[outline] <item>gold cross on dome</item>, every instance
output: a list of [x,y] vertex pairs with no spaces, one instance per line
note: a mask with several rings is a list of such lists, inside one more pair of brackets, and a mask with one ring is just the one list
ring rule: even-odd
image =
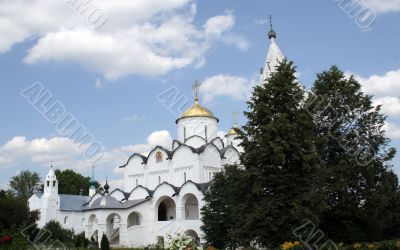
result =
[[194,84],[192,85],[193,93],[194,96],[196,101],[198,101],[199,90],[201,85],[201,83],[200,82],[196,80]]

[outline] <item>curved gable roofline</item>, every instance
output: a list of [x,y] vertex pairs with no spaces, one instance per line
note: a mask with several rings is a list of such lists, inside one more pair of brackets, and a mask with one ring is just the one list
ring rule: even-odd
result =
[[196,138],[197,137],[201,139],[205,142],[206,142],[205,138],[202,137],[198,135],[193,135],[187,138],[186,139],[184,142],[185,144],[186,142],[187,141],[192,138]]
[[138,156],[142,158],[142,164],[146,164],[147,162],[147,157],[144,156],[140,154],[136,153],[135,153],[130,156],[125,164],[121,166],[118,167],[121,168],[125,168],[128,164],[131,159],[136,156]]
[[186,147],[188,148],[194,153],[200,154],[203,153],[205,149],[209,146],[211,146],[215,148],[219,153],[220,151],[216,145],[215,146],[212,142],[208,142],[210,143],[205,144],[198,148],[195,148],[190,146],[186,144],[182,144],[173,151],[172,152],[171,159],[172,159],[176,151],[182,147]]
[[[178,144],[178,148],[182,143],[181,142],[175,139],[174,139],[172,143],[173,147],[176,142]],[[177,147],[176,146],[176,148],[177,148]]]
[[96,195],[99,194],[101,196],[105,196],[103,194],[98,191],[91,197],[90,197],[89,201],[84,204],[85,205],[89,204]]
[[152,191],[149,189],[141,185],[139,185],[137,186],[131,190],[132,191],[128,193],[127,200],[135,190],[140,188],[145,190],[146,192],[147,190],[148,195],[151,196],[152,196],[152,195],[154,191]]
[[220,151],[221,157],[222,158],[226,159],[225,158],[225,156],[224,156],[227,150],[228,151],[229,149],[233,149],[234,150],[240,155],[239,151],[233,146],[231,145],[229,145],[227,146]]
[[221,141],[221,142],[224,148],[225,145],[222,139],[218,136],[216,137],[215,138],[211,140],[211,144],[212,143],[217,140]]
[[156,187],[153,191],[153,195],[159,187],[163,185],[167,185],[171,187],[174,191],[173,197],[174,196],[177,194],[178,194],[179,190],[179,188],[165,181],[163,182],[156,186]]
[[205,193],[205,190],[206,192],[209,186],[210,182],[204,183],[200,183],[202,184],[194,182],[191,180],[189,180],[187,181],[180,186],[182,187],[179,187],[178,194],[179,194],[182,189],[186,184],[190,183],[196,186],[197,189],[203,193]]
[[123,199],[124,201],[127,197],[127,193],[118,188],[115,189],[111,192],[109,194],[110,197],[114,192],[120,192],[124,195],[124,199]]
[[147,157],[147,160],[153,152],[154,151],[158,149],[162,150],[166,153],[168,157],[167,159],[171,159],[173,154],[173,152],[164,148],[164,147],[158,145],[152,149],[149,153]]

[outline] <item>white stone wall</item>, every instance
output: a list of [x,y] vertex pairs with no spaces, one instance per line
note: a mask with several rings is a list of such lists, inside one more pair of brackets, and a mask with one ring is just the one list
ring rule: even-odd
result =
[[192,136],[197,135],[207,139],[207,141],[211,141],[213,138],[217,137],[218,127],[218,123],[216,118],[206,117],[190,117],[184,118],[179,119],[177,124],[178,128],[178,141],[183,142]]

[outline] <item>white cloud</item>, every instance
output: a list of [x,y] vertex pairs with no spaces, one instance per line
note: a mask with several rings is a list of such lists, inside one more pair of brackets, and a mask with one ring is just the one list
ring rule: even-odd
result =
[[394,12],[399,11],[400,11],[400,1],[398,0],[364,0],[365,3],[367,3],[367,5],[378,13]]
[[237,100],[242,100],[246,99],[249,95],[251,88],[251,80],[243,77],[220,74],[218,75],[212,76],[205,79],[202,84],[200,93],[202,94],[205,102],[209,102],[213,101],[215,97],[220,96],[228,96],[233,98]]
[[[68,138],[63,137],[45,138],[39,138],[30,140],[21,136],[17,136],[8,141],[4,145],[0,145],[0,167],[8,167],[28,163],[48,167],[52,160],[57,168],[64,169],[68,168],[76,170],[80,172],[90,170],[90,162],[86,161],[80,152],[76,150],[76,146],[73,141]],[[148,136],[146,144],[142,144],[123,146],[105,151],[103,156],[100,160],[96,162],[96,167],[103,169],[107,168],[111,169],[124,164],[132,153],[148,153],[154,146],[159,145],[170,148],[172,141],[171,136],[168,131],[162,131],[155,131]]]
[[355,78],[362,86],[363,91],[368,94],[373,96],[373,100],[375,105],[382,105],[383,112],[388,115],[396,116],[400,115],[400,98],[392,95],[400,92],[400,70],[396,71],[390,71],[382,75],[374,75],[367,77],[363,77],[359,75],[354,75]]
[[[149,75],[158,75],[186,67],[199,67],[205,64],[205,54],[212,45],[219,41],[227,43],[235,41],[239,49],[247,48],[247,41],[239,35],[231,34],[232,38],[224,41],[222,34],[231,30],[235,22],[234,16],[229,12],[208,19],[203,27],[196,26],[194,20],[196,12],[196,5],[190,0],[172,0],[168,1],[160,0],[135,1],[125,0],[97,0],[96,4],[107,16],[107,20],[104,25],[97,29],[92,29],[82,20],[82,16],[65,1],[43,0],[0,0],[0,53],[10,50],[13,45],[34,38],[39,38],[25,57],[24,62],[28,64],[34,64],[44,62],[63,62],[67,61],[77,63],[92,71],[101,73],[107,79],[116,79],[130,74]],[[98,81],[96,85],[100,87],[102,82]]]
[[393,115],[400,116],[400,98],[397,97],[388,96],[384,97],[376,98],[374,101],[374,105],[382,105],[382,109],[385,114],[389,115]]
[[386,132],[386,135],[390,138],[394,140],[395,139],[400,139],[400,126],[397,125],[393,123],[386,122],[383,128]]
[[207,21],[204,25],[205,33],[206,36],[219,37],[224,32],[229,30],[234,26],[235,20],[231,12],[227,12],[226,15],[216,16],[209,19]]
[[382,96],[389,96],[394,94],[392,93],[400,93],[400,69],[395,71],[390,71],[381,76],[377,75],[373,75],[367,78],[357,75],[355,77],[362,85],[365,92],[372,95],[381,97]]

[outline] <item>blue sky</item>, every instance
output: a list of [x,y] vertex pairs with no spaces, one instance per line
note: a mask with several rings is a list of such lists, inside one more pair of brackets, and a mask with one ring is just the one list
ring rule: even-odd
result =
[[[363,0],[364,7],[376,14],[376,20],[367,28],[362,28],[340,5],[338,0],[276,1],[269,0],[235,1],[152,0],[148,1],[116,0],[94,0],[88,10],[100,9],[104,24],[96,28],[67,1],[37,0],[0,0],[0,170],[0,185],[4,186],[12,176],[22,169],[29,169],[45,175],[52,160],[56,168],[71,168],[89,176],[91,163],[85,159],[70,139],[59,134],[54,126],[19,93],[38,81],[52,96],[52,100],[60,102],[105,149],[105,155],[96,164],[96,178],[104,181],[106,174],[113,181],[123,177],[115,168],[125,162],[132,152],[146,152],[156,144],[166,145],[176,136],[175,115],[157,96],[169,90],[191,99],[191,85],[196,79],[204,83],[200,97],[202,103],[220,119],[220,131],[227,131],[232,124],[232,111],[246,111],[246,100],[250,87],[257,82],[259,69],[263,64],[269,44],[267,17],[273,15],[274,29],[277,33],[277,43],[283,53],[297,65],[300,80],[307,87],[311,86],[316,74],[336,64],[344,71],[356,75],[366,92],[375,96],[375,103],[384,103],[384,110],[388,117],[387,131],[393,146],[400,147],[400,37],[400,0]],[[400,156],[393,161],[395,172],[400,173]],[[241,115],[238,123],[246,122]],[[122,184],[114,181],[115,186]]]

